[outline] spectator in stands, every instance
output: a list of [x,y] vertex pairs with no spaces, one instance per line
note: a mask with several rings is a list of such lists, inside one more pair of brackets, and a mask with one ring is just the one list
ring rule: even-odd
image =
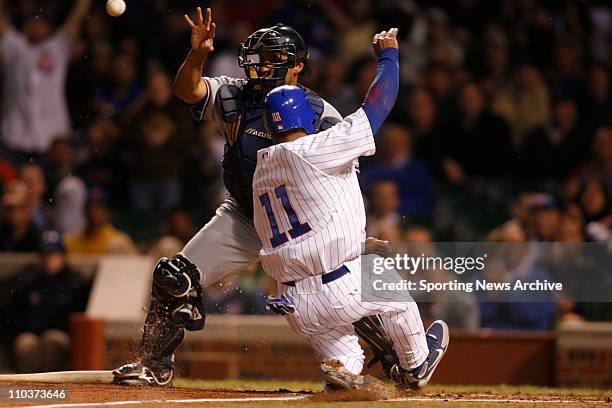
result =
[[610,96],[611,92],[610,75],[609,70],[602,64],[596,64],[591,67],[588,77],[586,100],[582,102],[581,113],[585,118],[584,122],[596,127],[610,125],[612,114],[612,100]]
[[585,181],[597,178],[603,181],[607,195],[607,200],[612,201],[612,127],[600,127],[595,131],[592,147],[592,155],[591,160],[584,162],[575,169],[566,180],[565,187],[565,191],[566,199],[573,203],[577,201],[577,197]]
[[528,62],[523,62],[518,68],[515,80],[507,84],[494,95],[492,103],[492,110],[506,119],[513,130],[515,144],[521,145],[526,135],[533,129],[547,124],[550,116],[550,96],[548,87],[537,67]]
[[187,242],[193,237],[195,227],[192,219],[188,212],[180,208],[176,208],[171,211],[167,217],[164,228],[164,234],[153,246],[148,252],[155,258],[160,258],[164,256],[170,257],[181,251]]
[[11,293],[5,322],[13,336],[13,351],[15,370],[20,373],[67,370],[69,365],[70,338],[68,334],[70,314],[83,311],[87,300],[88,286],[71,267],[67,265],[65,248],[58,231],[47,231],[42,234],[40,246],[40,260],[38,265],[28,268],[20,274],[16,285]]
[[569,98],[575,99],[580,96],[584,87],[583,83],[584,65],[582,58],[582,47],[575,37],[568,34],[560,34],[557,39],[553,52],[553,57],[554,61],[548,74],[548,80],[551,85],[551,90],[553,95],[565,95]]
[[386,228],[391,227],[399,227],[401,221],[401,217],[398,212],[400,203],[398,190],[398,186],[393,181],[381,179],[373,182],[370,188],[369,201],[369,213],[366,224],[366,231],[368,236],[379,236],[380,232]]
[[528,239],[532,241],[539,241],[550,242],[557,241],[561,217],[561,208],[556,198],[550,194],[544,193],[539,193],[532,196],[529,203],[529,221],[526,228]]
[[[477,329],[479,325],[479,312],[475,297],[470,293],[459,291],[442,291],[432,295],[415,292],[414,299],[419,302],[419,308],[424,318],[428,320],[444,319],[452,328]],[[424,225],[413,224],[406,227],[402,234],[402,242],[407,244],[408,254],[424,254],[424,256],[436,256],[437,252],[434,244],[432,231]],[[429,282],[449,282],[457,279],[457,275],[444,269],[436,269],[420,270],[421,275],[415,279],[413,274],[411,280],[425,279]]]
[[136,247],[131,238],[125,233],[114,227],[111,222],[112,215],[110,210],[104,202],[98,199],[91,199],[87,202],[86,209],[86,226],[84,230],[78,233],[71,234],[67,234],[65,240],[68,253],[73,254],[134,254],[138,252]]
[[590,141],[579,126],[577,106],[575,100],[566,96],[557,98],[553,104],[553,116],[550,124],[535,129],[526,136],[520,155],[520,164],[519,169],[521,174],[533,177],[544,177],[562,179],[579,163],[587,159]]
[[427,219],[431,217],[433,209],[433,196],[430,173],[423,161],[413,155],[412,136],[406,127],[396,124],[388,124],[382,130],[379,137],[379,151],[376,156],[382,163],[364,168],[360,178],[366,192],[369,192],[374,182],[380,180],[386,180],[393,181],[399,188],[400,205],[398,211],[400,215],[422,219]]
[[[188,151],[194,138],[194,123],[193,119],[184,105],[180,103],[178,99],[173,97],[172,84],[171,79],[168,74],[158,69],[152,69],[148,76],[148,82],[147,87],[142,99],[142,106],[139,108],[137,116],[133,119],[136,126],[141,126],[157,115],[165,115],[171,119],[175,123],[176,129],[176,133],[172,143],[176,151],[183,155]],[[139,145],[129,147],[132,149],[142,147]],[[138,128],[133,132],[138,134]]]
[[207,121],[199,128],[197,141],[191,152],[186,158],[180,172],[181,189],[183,193],[182,204],[191,209],[197,209],[211,216],[220,202],[224,199],[225,191],[222,180],[221,171],[219,164],[223,156],[224,140],[214,122]]
[[[410,30],[400,48],[401,55],[405,56],[400,67],[402,79],[410,83],[422,83],[423,76],[432,60],[440,62],[440,55],[444,56],[443,62],[457,67],[462,61],[464,52],[460,39],[452,33],[452,29],[445,11],[440,8],[431,8],[427,10],[412,10],[413,23]],[[442,49],[441,53],[435,51]]]
[[87,200],[87,187],[81,178],[74,174],[75,168],[75,154],[74,149],[69,139],[61,137],[54,140],[51,146],[48,156],[48,167],[47,172],[49,184],[49,196],[53,206],[53,214],[55,228],[62,233],[74,233],[83,229],[85,225],[85,204]]
[[587,238],[591,241],[605,243],[610,251],[612,251],[612,215],[607,215],[609,216],[604,217],[597,221],[591,221],[586,227]]
[[[494,291],[484,292],[477,292],[481,319],[481,327],[486,328],[505,330],[525,330],[540,331],[551,330],[554,325],[557,306],[552,294],[514,290],[500,293]],[[512,286],[519,278],[522,282],[549,281],[554,281],[547,269],[533,263],[526,265],[515,265],[516,269],[512,269],[507,265],[491,261],[487,263],[486,278],[488,282],[509,282]],[[541,301],[543,297],[549,295],[547,301]],[[529,301],[535,297],[539,301]]]
[[585,226],[583,221],[581,217],[575,216],[568,214],[564,214],[561,218],[561,223],[560,223],[558,240],[561,242],[572,243],[580,243],[585,241]]
[[607,126],[597,129],[593,144],[593,152],[594,156],[593,165],[595,171],[604,182],[608,195],[608,201],[612,201],[612,126]]
[[60,28],[55,31],[48,16],[42,14],[30,15],[24,25],[24,32],[20,33],[10,24],[4,10],[4,1],[0,1],[0,50],[4,63],[4,83],[2,97],[3,101],[1,113],[1,139],[6,158],[15,164],[20,164],[30,157],[37,157],[48,149],[54,137],[60,133],[70,132],[70,118],[65,96],[65,81],[72,44],[78,37],[82,23],[91,5],[91,0],[75,0],[72,10]]
[[127,173],[119,144],[120,130],[113,118],[106,118],[99,116],[91,122],[85,132],[86,142],[84,158],[77,172],[86,184],[89,191],[96,191],[101,195],[107,198],[109,203],[116,207],[125,206],[127,199],[127,181],[125,176]]
[[403,229],[402,234],[402,241],[408,243],[434,243],[433,233],[430,228],[424,225],[416,224],[409,224]]
[[[477,292],[482,327],[487,328],[507,330],[549,330],[553,328],[556,314],[559,307],[563,310],[564,304],[569,314],[574,304],[570,301],[560,305],[552,293],[542,292],[514,290],[505,292],[490,291],[486,292]],[[554,281],[547,263],[541,263],[538,254],[544,251],[547,256],[549,247],[519,245],[490,247],[492,251],[499,250],[498,255],[489,256],[484,270],[476,276],[476,279],[485,279],[489,282],[506,282],[513,286],[518,279],[522,282]],[[562,237],[569,239],[576,240],[575,225],[561,224],[562,218],[555,199],[549,194],[538,193],[528,195],[528,215],[522,216],[527,231],[531,231],[530,240],[555,241]],[[527,236],[523,230],[518,228],[519,223],[509,223],[494,236],[495,242],[505,242],[515,244],[526,242]]]
[[320,95],[331,104],[344,116],[353,112],[358,103],[353,87],[346,82],[348,68],[346,60],[341,57],[336,55],[332,55],[324,60],[323,64],[322,83]]
[[496,228],[487,235],[487,240],[493,242],[524,242],[527,238],[527,231],[530,221],[530,203],[535,193],[525,192],[519,195],[513,207],[513,213],[514,217],[504,223]]
[[123,54],[115,55],[112,65],[112,74],[111,81],[101,87],[96,105],[99,113],[105,116],[116,117],[122,121],[126,121],[130,115],[134,114],[141,102],[140,98],[144,88],[137,78],[138,70],[137,62],[133,55]]
[[585,180],[578,194],[577,201],[586,223],[597,222],[606,217],[612,214],[612,207],[604,184],[600,179],[592,178],[590,180]]
[[374,34],[377,26],[376,20],[374,18],[372,4],[372,0],[358,0],[348,3],[349,10],[344,11],[336,6],[334,2],[323,1],[318,3],[324,13],[335,26],[337,31],[344,34],[337,38],[338,44],[338,49],[342,50],[343,54],[349,61],[357,59],[365,53],[364,49],[362,45],[370,40]]
[[426,74],[426,84],[433,96],[438,114],[440,120],[445,121],[450,120],[450,114],[452,110],[452,98],[454,94],[456,83],[456,73],[454,69],[445,64],[438,63],[436,64],[432,64],[425,70]]
[[34,252],[38,250],[40,239],[40,232],[33,219],[33,213],[30,200],[29,199],[26,185],[20,181],[14,181],[6,186],[2,201],[3,216],[0,222],[0,251],[9,252]]
[[133,205],[138,211],[153,214],[166,211],[179,204],[181,198],[180,185],[177,174],[180,151],[177,141],[177,126],[170,116],[161,112],[150,116],[141,122],[137,140],[128,156],[128,165],[131,174],[130,191]]
[[33,162],[22,165],[19,170],[19,178],[24,183],[27,188],[28,198],[32,212],[32,217],[37,227],[41,230],[49,229],[52,225],[53,221],[49,219],[48,210],[44,204],[43,200],[47,189],[45,177],[42,167]]
[[432,172],[437,176],[440,171],[441,152],[440,145],[444,136],[445,124],[438,115],[437,109],[431,94],[425,87],[417,87],[411,91],[408,101],[408,108],[407,110],[411,133],[414,137],[414,148],[416,156],[424,159],[428,164]]
[[[507,35],[501,27],[492,24],[487,30],[484,35],[484,52],[479,52],[479,65],[483,65],[482,72],[482,77],[480,84],[484,92],[495,100],[504,89],[510,86],[512,70],[510,54],[510,43]],[[492,110],[504,116],[502,112],[497,112],[493,104]],[[505,118],[509,121],[511,119]]]
[[451,182],[460,183],[465,181],[467,177],[491,178],[506,175],[512,170],[514,159],[510,128],[504,119],[493,113],[486,107],[485,98],[482,91],[476,83],[467,83],[462,87],[457,100],[457,107],[460,113],[456,119],[457,128],[447,133],[444,142],[448,157],[444,161],[443,166],[446,176]]

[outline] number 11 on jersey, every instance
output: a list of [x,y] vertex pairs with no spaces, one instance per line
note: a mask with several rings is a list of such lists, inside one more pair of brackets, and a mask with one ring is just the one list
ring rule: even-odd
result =
[[[307,223],[300,223],[299,219],[292,206],[287,193],[285,185],[281,185],[274,190],[277,198],[280,199],[284,209],[292,228],[287,231],[292,238],[294,239],[310,231],[312,227]],[[272,231],[272,236],[270,240],[272,247],[274,248],[287,242],[288,238],[285,232],[281,232],[272,208],[271,202],[268,192],[259,196],[260,203],[265,207]]]

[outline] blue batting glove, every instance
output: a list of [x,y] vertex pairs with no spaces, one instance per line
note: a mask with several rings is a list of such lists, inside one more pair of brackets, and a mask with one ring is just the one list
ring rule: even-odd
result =
[[268,296],[267,301],[266,309],[280,315],[284,316],[289,313],[294,313],[296,310],[296,306],[283,295],[280,297]]

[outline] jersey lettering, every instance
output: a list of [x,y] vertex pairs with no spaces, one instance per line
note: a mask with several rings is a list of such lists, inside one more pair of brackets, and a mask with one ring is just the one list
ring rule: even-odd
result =
[[[284,209],[292,228],[287,231],[292,238],[294,239],[310,231],[312,227],[307,223],[301,223],[295,211],[292,206],[286,190],[285,185],[281,185],[274,190],[277,198],[280,199]],[[268,193],[265,193],[259,196],[260,201],[265,208],[270,224],[271,229],[273,234],[270,240],[272,247],[274,248],[288,242],[288,237],[284,232],[280,232],[276,218],[274,214]]]

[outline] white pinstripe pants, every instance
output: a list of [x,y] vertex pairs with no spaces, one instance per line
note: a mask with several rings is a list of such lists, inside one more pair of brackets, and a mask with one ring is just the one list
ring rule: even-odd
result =
[[418,308],[414,301],[402,303],[396,302],[361,302],[360,263],[359,259],[345,263],[351,273],[325,285],[321,284],[320,275],[298,281],[295,287],[280,284],[280,292],[285,294],[296,306],[297,312],[285,316],[294,331],[307,339],[319,360],[332,359],[338,360],[349,370],[355,374],[361,373],[364,363],[364,353],[359,343],[352,324],[363,317],[371,315],[380,315],[384,327],[391,338],[403,368],[408,369],[416,368],[423,363],[429,353],[426,341],[425,332]]

